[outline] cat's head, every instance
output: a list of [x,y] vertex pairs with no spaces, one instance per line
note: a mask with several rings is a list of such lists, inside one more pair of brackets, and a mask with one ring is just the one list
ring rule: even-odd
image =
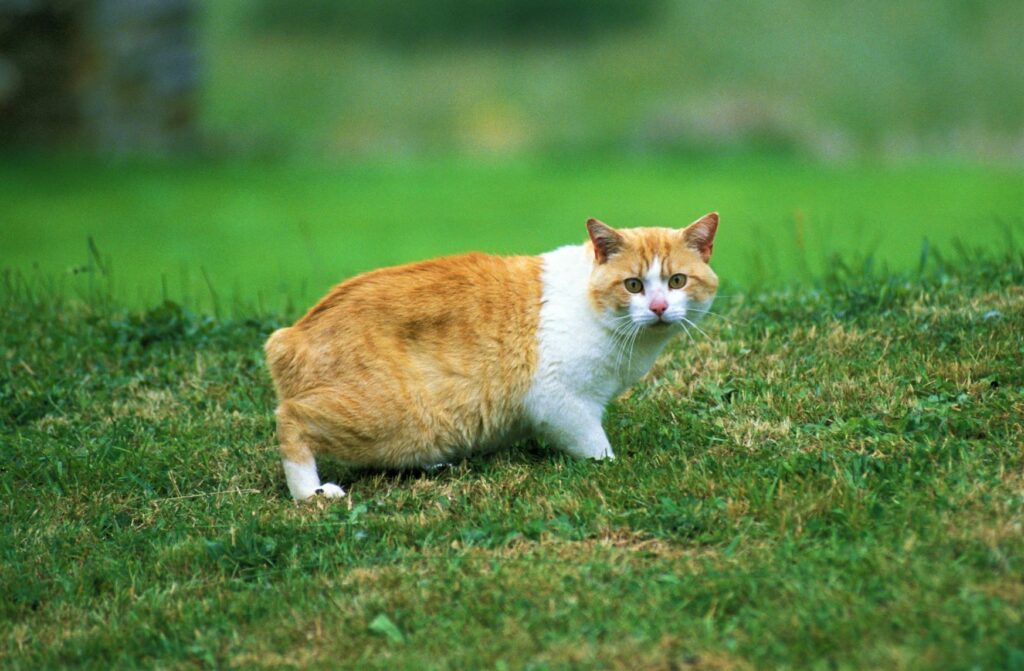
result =
[[674,324],[682,325],[695,322],[709,309],[718,285],[718,278],[708,265],[719,220],[718,213],[708,213],[684,229],[652,228],[615,229],[595,219],[588,220],[587,226],[590,236],[588,247],[593,252],[593,268],[590,276],[589,295],[592,305],[617,328],[626,324],[653,329],[665,329]]

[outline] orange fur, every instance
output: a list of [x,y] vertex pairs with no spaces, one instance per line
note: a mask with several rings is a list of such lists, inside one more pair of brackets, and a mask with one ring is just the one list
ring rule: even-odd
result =
[[373,271],[340,284],[293,326],[276,331],[264,346],[280,403],[276,413],[282,457],[300,464],[319,454],[331,455],[353,464],[399,467],[439,463],[475,446],[499,444],[519,422],[518,411],[536,365],[537,353],[535,340],[541,295],[540,258],[469,254]]

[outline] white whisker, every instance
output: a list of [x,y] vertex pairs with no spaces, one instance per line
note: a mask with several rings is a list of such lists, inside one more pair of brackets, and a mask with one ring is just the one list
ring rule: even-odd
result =
[[684,316],[680,318],[695,329],[705,337],[710,339],[710,336],[703,330],[692,321]]
[[642,326],[640,325],[636,325],[638,326],[634,329],[632,338],[630,342],[629,353],[627,364],[627,369],[631,369],[632,365],[632,357],[636,343],[640,333]]
[[620,365],[628,338],[630,337],[634,324],[630,321],[622,324],[615,328],[612,333],[613,346],[617,354],[615,368],[618,369]]
[[674,323],[679,326],[690,339],[692,343],[696,345],[696,341],[690,332],[689,328],[684,323],[680,321]]
[[719,313],[708,310],[697,310],[689,309],[686,311],[702,315],[710,315],[721,319],[731,324],[739,324],[736,321]]

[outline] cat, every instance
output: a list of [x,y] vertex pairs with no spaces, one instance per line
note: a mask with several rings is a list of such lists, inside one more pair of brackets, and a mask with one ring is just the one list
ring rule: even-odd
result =
[[668,340],[709,310],[719,280],[708,264],[720,217],[711,212],[683,229],[659,228],[615,229],[593,218],[587,221],[589,241],[536,256],[506,257],[472,253],[371,271],[337,285],[292,326],[274,331],[264,347],[279,403],[276,411],[277,433],[288,489],[295,500],[346,495],[342,487],[319,480],[315,459],[323,454],[353,465],[388,468],[431,467],[474,452],[492,449],[534,435],[579,458],[610,459],[615,455],[601,424],[605,405],[647,373]]

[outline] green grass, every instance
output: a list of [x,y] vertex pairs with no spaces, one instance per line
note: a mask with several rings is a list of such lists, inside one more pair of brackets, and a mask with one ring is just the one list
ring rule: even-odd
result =
[[744,154],[734,156],[651,159],[595,155],[508,159],[421,159],[390,163],[365,161],[344,164],[163,161],[108,163],[80,159],[12,158],[0,163],[3,241],[0,245],[0,267],[38,268],[79,291],[98,280],[89,273],[69,273],[89,268],[88,237],[93,238],[119,298],[138,306],[150,305],[166,296],[191,307],[214,308],[210,287],[214,287],[222,315],[238,302],[270,309],[307,305],[343,277],[375,267],[471,250],[505,253],[537,253],[585,239],[584,219],[594,215],[615,226],[684,225],[711,209],[723,214],[714,263],[729,293],[737,288],[779,286],[820,274],[833,254],[891,264],[897,270],[917,267],[924,239],[947,250],[954,237],[991,250],[1005,248],[1009,236],[1020,235],[1024,221],[1024,175],[1020,170],[955,164],[829,166],[777,156]]
[[[953,256],[919,274],[886,274],[836,265],[826,279],[800,288],[755,290],[719,303],[725,318],[704,323],[709,335],[676,341],[646,380],[610,408],[605,423],[620,459],[602,464],[572,461],[532,443],[432,474],[359,473],[326,462],[321,470],[349,486],[350,497],[337,504],[296,505],[289,500],[275,454],[271,391],[258,349],[269,330],[295,315],[259,314],[217,320],[168,304],[145,310],[121,308],[98,292],[84,303],[8,273],[0,291],[0,665],[8,669],[87,668],[626,668],[671,669],[1024,668],[1024,344],[1024,259],[1019,250]],[[129,192],[147,182],[144,173],[129,180]],[[724,226],[721,247],[735,244]]]

